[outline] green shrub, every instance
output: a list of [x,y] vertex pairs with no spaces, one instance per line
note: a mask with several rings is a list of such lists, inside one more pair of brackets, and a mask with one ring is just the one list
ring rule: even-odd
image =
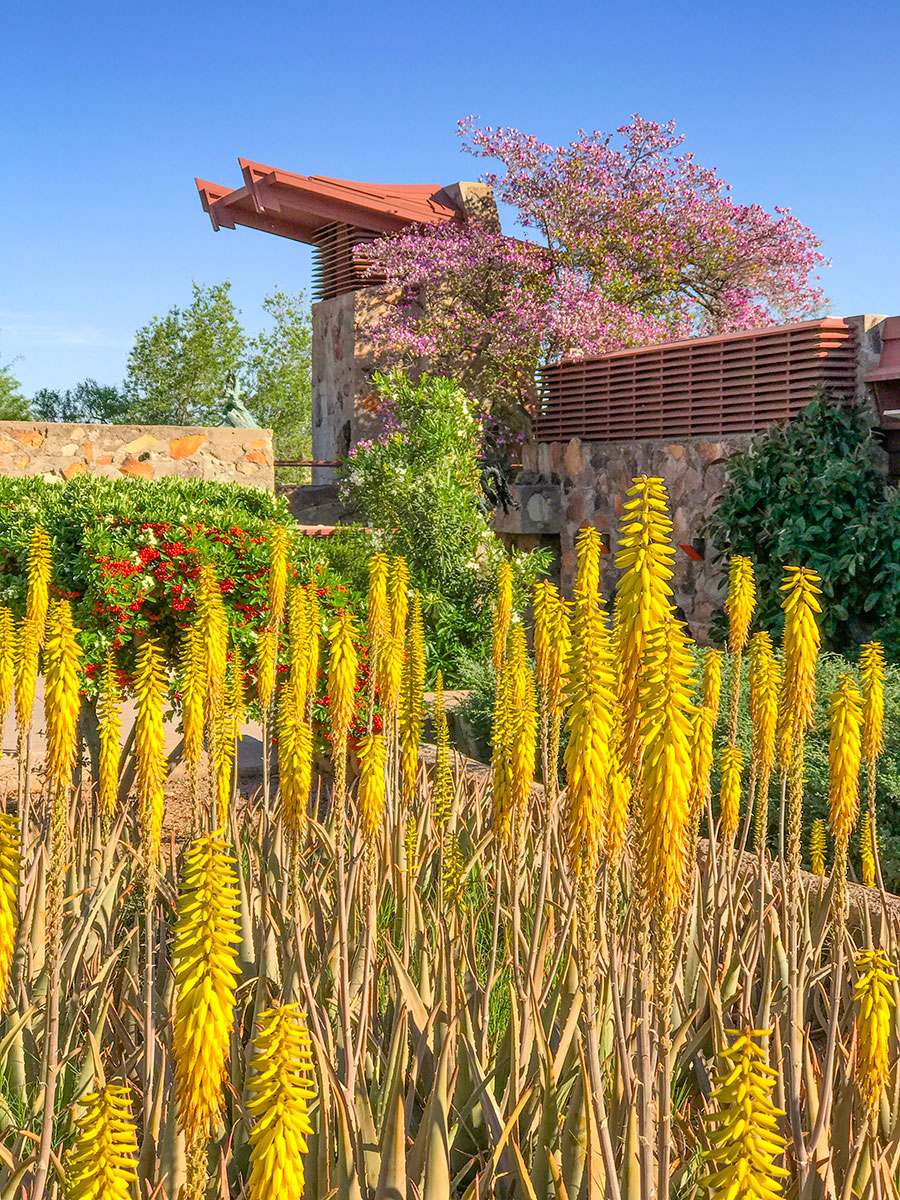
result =
[[52,553],[51,595],[71,599],[85,654],[89,692],[96,669],[110,649],[117,651],[126,675],[130,670],[136,637],[157,636],[171,662],[175,657],[182,630],[193,613],[200,562],[210,562],[215,567],[235,639],[249,653],[267,593],[268,550],[265,542],[272,521],[292,524],[286,503],[262,490],[230,484],[164,479],[150,483],[133,479],[112,480],[82,476],[65,483],[41,479],[0,479],[0,601],[21,618],[25,609],[27,548],[33,526],[41,523],[50,534]]
[[760,598],[759,623],[777,635],[782,627],[779,588],[786,563],[813,567],[822,577],[823,599],[822,629],[825,645],[847,653],[877,635],[884,640],[889,657],[900,657],[900,498],[896,489],[886,487],[878,449],[862,412],[822,398],[807,406],[797,418],[775,426],[755,439],[747,451],[728,460],[727,482],[708,530],[715,542],[732,554],[747,554],[756,564]]
[[[429,653],[429,679],[440,665],[448,685],[461,682],[461,660],[488,653],[492,615],[491,603],[497,567],[507,551],[494,533],[480,500],[479,423],[474,403],[452,379],[425,376],[414,382],[401,372],[374,376],[374,385],[380,395],[383,432],[377,441],[360,443],[352,449],[338,474],[343,498],[362,513],[368,525],[377,533],[372,545],[406,557],[413,585],[421,591]],[[529,584],[548,567],[549,556],[540,552],[512,556],[520,598]],[[348,538],[325,552],[334,567],[341,561],[348,572],[347,549],[362,551],[362,543]]]

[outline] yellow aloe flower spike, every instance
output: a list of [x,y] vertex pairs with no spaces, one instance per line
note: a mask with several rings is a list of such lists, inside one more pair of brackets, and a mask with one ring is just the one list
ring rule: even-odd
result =
[[103,672],[97,706],[99,724],[98,793],[100,808],[107,818],[111,817],[117,805],[120,767],[121,743],[121,690],[118,683],[114,657],[111,651],[107,656]]
[[142,848],[148,873],[155,871],[159,855],[165,802],[164,795],[167,767],[164,739],[163,710],[166,688],[162,654],[156,640],[148,639],[137,651],[134,687],[137,703],[135,735],[136,781],[140,812]]
[[710,1098],[710,1109],[705,1118],[712,1130],[709,1134],[710,1148],[703,1157],[714,1169],[699,1182],[713,1196],[727,1197],[731,1200],[774,1200],[783,1194],[783,1182],[789,1172],[778,1164],[786,1146],[778,1125],[785,1114],[773,1104],[772,1097],[778,1073],[766,1060],[765,1052],[757,1040],[769,1036],[770,1030],[754,1030],[741,1033],[731,1030],[735,1040],[721,1053],[722,1069]]
[[870,1114],[875,1114],[890,1073],[890,1048],[892,1013],[895,1004],[894,989],[897,979],[893,964],[880,949],[866,949],[857,954],[856,964],[858,977],[854,990],[854,999],[858,1006],[856,1025],[857,1032],[856,1079],[858,1090],[863,1103]]
[[257,636],[257,694],[261,709],[265,712],[269,710],[274,690],[277,652],[277,635],[274,627],[270,625],[259,630]]
[[255,1120],[250,1136],[250,1175],[247,1186],[249,1200],[302,1200],[305,1184],[303,1157],[308,1151],[308,1140],[313,1132],[308,1105],[314,1095],[310,1037],[298,1007],[293,1004],[274,1006],[261,1014],[250,1060],[247,1110]]
[[434,780],[432,794],[432,811],[435,824],[440,827],[444,826],[449,818],[452,808],[454,792],[450,760],[450,744],[449,731],[443,696],[443,684],[442,673],[438,671],[435,686],[433,716],[436,750]]
[[129,1088],[123,1086],[107,1085],[81,1098],[79,1107],[82,1111],[76,1119],[74,1144],[66,1157],[67,1194],[70,1200],[129,1200],[138,1177],[137,1166],[138,1148],[136,1131],[131,1112]]
[[80,687],[80,662],[83,653],[77,644],[70,603],[64,600],[54,602],[50,609],[45,656],[45,711],[47,734],[47,762],[48,774],[54,789],[69,787],[75,764],[78,720],[81,706]]
[[722,677],[723,657],[722,652],[714,649],[706,650],[703,660],[702,681],[702,704],[712,713],[713,727],[718,722]]
[[370,869],[374,864],[383,822],[386,791],[385,778],[385,747],[383,734],[371,733],[360,738],[357,752],[359,763],[358,799],[362,837]]
[[693,710],[690,702],[692,662],[687,641],[679,623],[671,619],[649,635],[646,652],[646,668],[642,676],[640,692],[640,722],[643,750],[641,779],[643,811],[642,835],[647,894],[659,908],[672,915],[680,902],[688,880],[689,824],[691,788],[691,725]]
[[513,572],[511,564],[505,560],[498,567],[497,582],[497,597],[493,630],[493,663],[495,672],[499,672],[505,655],[507,636],[511,621],[512,609]]
[[276,628],[281,625],[284,618],[288,571],[289,545],[287,528],[276,524],[271,531],[268,544],[269,554],[268,599],[268,620]]
[[[605,851],[613,762],[614,738],[618,732],[615,671],[611,641],[607,627],[605,607],[599,593],[592,589],[593,575],[590,568],[581,574],[588,586],[576,588],[572,611],[571,648],[567,686],[568,713],[566,721],[569,737],[563,760],[567,784],[564,823],[566,856],[573,874],[592,880],[601,851]],[[590,554],[592,542],[585,540],[582,544]]]
[[635,479],[627,494],[615,563],[622,572],[616,596],[616,631],[618,650],[618,693],[623,712],[623,760],[629,768],[635,767],[640,756],[640,681],[644,671],[649,639],[653,631],[662,626],[673,612],[672,567],[674,552],[670,539],[672,524],[668,514],[668,498],[663,479],[641,476]]
[[720,804],[722,823],[722,833],[726,844],[731,845],[737,833],[740,813],[741,795],[741,778],[743,767],[743,752],[736,747],[724,747],[721,754],[721,775]]
[[41,526],[35,526],[29,544],[26,569],[27,577],[26,620],[35,628],[39,647],[44,645],[49,603],[49,587],[52,565],[49,535]]
[[404,804],[411,803],[415,790],[415,784],[418,772],[418,753],[421,735],[423,711],[423,694],[425,678],[425,643],[419,592],[414,591],[407,649],[402,671],[398,717],[400,745],[400,761]]
[[237,877],[235,862],[220,832],[197,838],[186,852],[178,901],[173,956],[176,996],[174,1031],[175,1079],[179,1124],[189,1141],[207,1137],[219,1112],[233,1024],[236,981],[239,975],[235,945],[240,939]]
[[813,821],[810,833],[809,846],[809,851],[812,873],[818,876],[824,875],[826,850],[827,829],[825,819],[818,818]]
[[870,813],[868,808],[861,817],[859,827],[859,847],[863,882],[864,886],[871,888],[875,887],[876,877],[874,846]]
[[829,711],[829,822],[837,845],[845,852],[857,819],[859,804],[858,782],[861,754],[861,733],[862,717],[861,698],[854,682],[845,674],[841,679],[839,688],[832,696]]
[[733,654],[746,646],[751,622],[756,605],[756,586],[752,561],[747,557],[736,555],[730,558],[728,591],[725,606],[729,618],[729,648]]
[[16,933],[19,921],[17,898],[18,894],[21,859],[18,821],[15,815],[2,813],[0,817],[0,1010],[5,998],[15,946]]
[[358,661],[355,643],[356,629],[354,619],[348,610],[341,609],[332,624],[329,635],[331,646],[328,679],[329,711],[332,735],[336,746],[340,740],[346,741],[355,714],[355,691]]
[[0,722],[5,718],[11,704],[14,684],[17,647],[15,624],[11,611],[4,606],[0,606]]

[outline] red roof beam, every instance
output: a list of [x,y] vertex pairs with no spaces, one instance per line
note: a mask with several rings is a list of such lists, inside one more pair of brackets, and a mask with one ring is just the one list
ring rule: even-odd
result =
[[245,184],[233,191],[197,178],[196,183],[204,210],[209,214],[214,228],[245,225],[313,244],[318,230],[331,223],[344,223],[374,233],[391,234],[413,223],[438,225],[458,217],[458,211],[435,198],[442,192],[437,185],[381,185],[316,176],[306,177],[242,159],[240,164]]

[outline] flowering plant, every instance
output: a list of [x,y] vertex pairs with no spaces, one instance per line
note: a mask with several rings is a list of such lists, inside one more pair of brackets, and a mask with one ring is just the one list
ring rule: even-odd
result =
[[[266,543],[271,522],[292,523],[285,502],[257,489],[167,478],[150,484],[136,480],[113,481],[80,477],[67,483],[32,479],[0,479],[0,601],[18,617],[24,613],[26,587],[25,558],[31,528],[40,523],[50,534],[52,562],[51,595],[71,599],[84,653],[86,691],[91,695],[108,650],[115,650],[126,686],[130,681],[135,647],[148,635],[158,639],[168,662],[176,661],[182,633],[194,616],[201,562],[213,565],[235,642],[247,662],[253,660],[256,631],[267,606],[268,549]],[[295,545],[292,549],[293,570],[306,571]]]
[[368,246],[370,274],[384,279],[384,294],[393,300],[375,331],[376,344],[402,362],[424,358],[440,373],[466,368],[465,383],[483,399],[504,398],[508,409],[534,404],[534,371],[540,363],[688,336],[748,328],[817,311],[825,299],[812,273],[824,263],[816,236],[783,207],[769,214],[758,205],[738,204],[716,171],[697,165],[670,123],[662,125],[635,116],[615,134],[581,133],[567,146],[552,146],[512,128],[477,127],[471,117],[459,122],[459,132],[470,154],[500,162],[500,169],[483,175],[498,200],[514,210],[523,239],[503,235],[497,222],[475,218],[434,227],[416,227]]

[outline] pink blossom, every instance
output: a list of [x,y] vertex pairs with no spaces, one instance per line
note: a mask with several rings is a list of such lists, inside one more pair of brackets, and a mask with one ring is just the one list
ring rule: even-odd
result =
[[499,162],[501,169],[484,174],[500,202],[513,208],[523,236],[518,239],[476,222],[414,228],[369,246],[371,274],[385,278],[384,291],[394,302],[375,331],[376,345],[400,361],[427,360],[433,369],[458,375],[460,362],[469,362],[472,378],[464,381],[484,399],[499,393],[532,400],[534,371],[541,363],[698,334],[736,330],[816,313],[825,301],[814,272],[825,263],[816,237],[783,207],[770,214],[757,205],[739,205],[715,170],[700,167],[682,147],[672,122],[662,126],[636,116],[615,135],[582,132],[570,145],[553,147],[515,129],[477,127],[471,117],[459,123],[467,152]]

